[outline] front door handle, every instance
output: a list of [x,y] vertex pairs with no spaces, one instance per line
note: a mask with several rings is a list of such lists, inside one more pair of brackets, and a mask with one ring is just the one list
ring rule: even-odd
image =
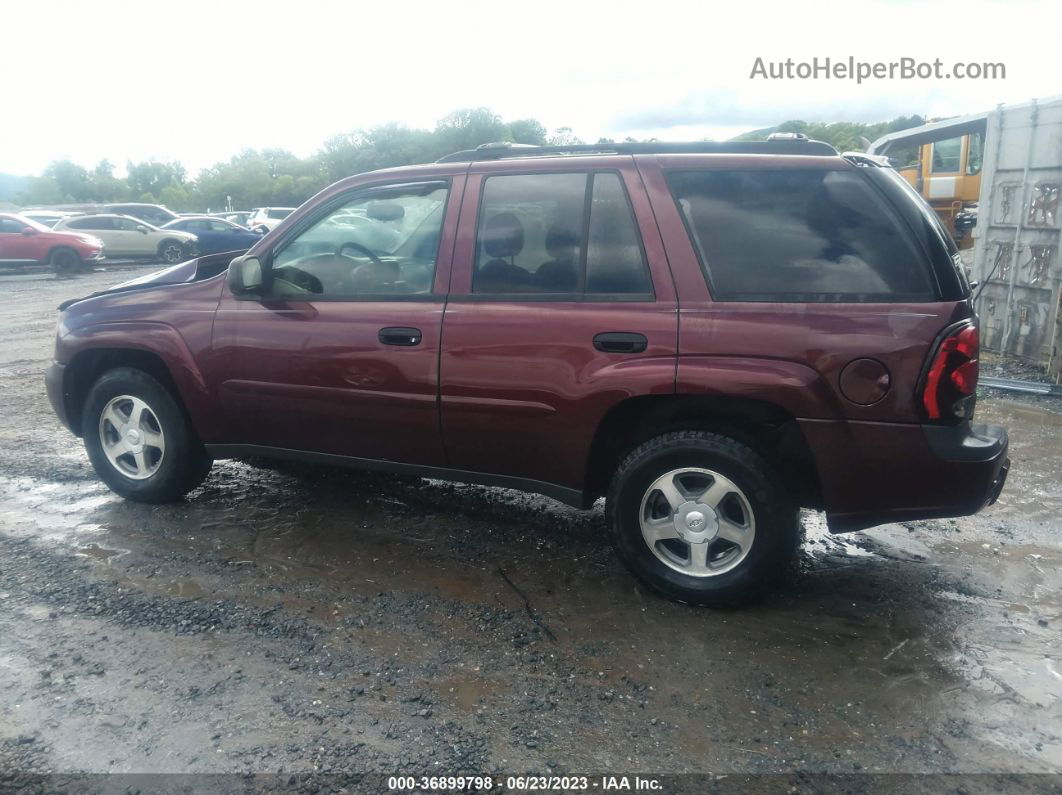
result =
[[647,349],[648,342],[646,336],[640,333],[624,332],[606,332],[595,335],[593,339],[594,347],[599,351],[611,353],[641,353]]
[[422,341],[422,333],[420,329],[409,327],[386,327],[379,330],[378,338],[381,343],[386,345],[407,346],[416,346]]

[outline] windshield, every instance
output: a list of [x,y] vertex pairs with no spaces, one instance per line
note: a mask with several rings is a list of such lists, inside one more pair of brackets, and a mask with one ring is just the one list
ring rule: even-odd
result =
[[19,215],[12,216],[26,226],[30,227],[40,232],[49,232],[53,230],[47,226],[42,224],[37,221],[25,216]]

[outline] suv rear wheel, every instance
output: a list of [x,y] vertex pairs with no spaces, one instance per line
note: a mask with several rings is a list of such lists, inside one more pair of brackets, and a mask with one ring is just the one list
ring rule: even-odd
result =
[[186,418],[169,391],[147,373],[133,368],[117,368],[104,373],[91,388],[83,409],[82,426],[86,449],[95,470],[114,492],[130,500],[157,503],[178,499],[201,483],[209,471],[212,460],[192,433]]
[[700,431],[682,431],[661,435],[637,447],[621,464],[612,481],[607,500],[607,513],[613,542],[626,566],[645,583],[672,599],[696,605],[731,606],[752,600],[777,581],[794,555],[799,539],[799,517],[797,508],[771,466],[750,447],[728,436]]

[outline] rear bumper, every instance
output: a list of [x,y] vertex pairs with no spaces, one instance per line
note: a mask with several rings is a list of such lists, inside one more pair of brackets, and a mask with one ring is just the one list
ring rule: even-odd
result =
[[53,410],[64,426],[73,431],[67,410],[64,388],[65,365],[53,360],[45,372],[45,382],[47,395]]
[[1007,432],[1002,427],[967,423],[951,427],[848,422],[804,421],[800,422],[817,462],[829,527],[834,533],[858,530],[890,522],[971,515],[994,502],[1002,491],[1009,469]]

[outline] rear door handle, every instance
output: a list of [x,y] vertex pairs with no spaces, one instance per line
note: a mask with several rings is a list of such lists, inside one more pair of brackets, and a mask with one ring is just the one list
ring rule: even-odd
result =
[[378,340],[383,344],[401,346],[416,346],[422,341],[422,333],[420,329],[411,327],[386,327],[379,330]]
[[648,342],[646,336],[640,333],[624,332],[606,332],[595,335],[593,339],[594,346],[598,351],[613,353],[640,353],[646,351]]

